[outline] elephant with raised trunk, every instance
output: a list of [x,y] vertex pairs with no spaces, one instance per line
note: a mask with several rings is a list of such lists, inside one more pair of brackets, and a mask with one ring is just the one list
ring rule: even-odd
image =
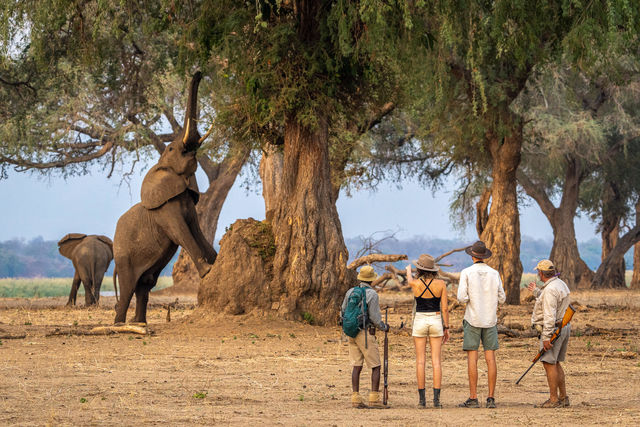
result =
[[216,252],[204,236],[200,228],[195,207],[200,195],[194,174],[197,168],[196,151],[210,132],[201,138],[197,128],[197,92],[202,73],[196,71],[191,81],[184,126],[182,131],[164,150],[157,164],[150,169],[143,181],[141,191],[141,203],[136,204],[119,219],[114,238],[114,255],[116,267],[114,271],[114,286],[118,276],[120,287],[120,298],[116,305],[115,323],[124,323],[132,295],[136,294],[136,305],[135,322],[146,323],[146,309],[150,290],[155,286],[160,273],[176,252],[178,246],[182,246],[191,257],[201,278],[209,271],[217,256]]
[[108,237],[101,235],[89,235],[77,233],[70,233],[65,236],[58,242],[59,252],[64,256],[72,261],[75,271],[67,306],[75,305],[77,293],[80,283],[83,284],[85,291],[85,303],[87,306],[99,304],[101,286],[104,275],[113,257],[113,243]]

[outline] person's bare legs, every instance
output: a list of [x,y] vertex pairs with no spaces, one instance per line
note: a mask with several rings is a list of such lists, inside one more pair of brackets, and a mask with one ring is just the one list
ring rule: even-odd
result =
[[560,362],[557,362],[556,364],[558,376],[558,382],[557,380],[558,388],[558,396],[559,400],[563,400],[565,399],[567,395],[566,391],[565,374]]
[[380,378],[380,374],[381,370],[380,366],[376,366],[378,367],[372,368],[372,375],[371,379],[372,383],[372,388],[370,389],[374,392],[378,392],[379,390]]
[[413,337],[416,355],[416,370],[418,389],[425,389],[425,375],[426,353],[426,345],[427,337]]
[[542,362],[545,369],[548,383],[550,392],[550,401],[554,403],[558,401],[558,392],[557,394],[558,386],[558,378],[559,376],[557,366],[556,364],[550,364],[546,362]]
[[494,398],[494,394],[497,380],[497,367],[495,355],[495,350],[485,350],[484,352],[487,365],[488,373],[488,398]]
[[[441,361],[441,355],[442,337],[429,337],[430,346],[431,350],[431,354],[433,374],[433,389],[440,389],[441,387],[442,374]],[[424,363],[423,366],[423,377],[422,388],[424,388]]]
[[469,399],[477,399],[477,391],[478,373],[477,368],[478,354],[478,350],[466,350],[468,359],[468,366],[469,388],[470,392]]
[[352,376],[352,391],[355,392],[359,392],[359,382],[361,370],[362,370],[362,366],[355,366],[353,367]]

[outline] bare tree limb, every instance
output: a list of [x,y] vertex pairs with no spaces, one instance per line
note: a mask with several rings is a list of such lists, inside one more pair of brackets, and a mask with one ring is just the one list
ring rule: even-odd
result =
[[466,249],[466,247],[461,247],[463,248],[459,248],[451,250],[435,258],[436,263],[446,257],[454,253],[462,251]]
[[377,262],[393,262],[408,259],[407,255],[397,254],[371,254],[358,258],[351,263],[346,267],[349,269],[355,269],[365,264],[369,264]]

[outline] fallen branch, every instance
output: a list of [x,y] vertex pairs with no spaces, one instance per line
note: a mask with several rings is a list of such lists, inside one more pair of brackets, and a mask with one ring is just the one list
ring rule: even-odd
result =
[[19,339],[21,339],[26,338],[26,334],[12,335],[8,334],[10,335],[0,335],[0,340]]
[[72,329],[62,330],[59,328],[45,334],[45,337],[56,336],[67,336],[71,335],[76,336],[85,336],[108,335],[120,333],[131,333],[143,335],[149,334],[149,330],[144,326],[127,324],[125,325],[99,326],[95,327],[90,330],[82,329]]
[[385,282],[381,287],[382,288],[386,287],[386,281],[391,280],[394,276],[390,273],[386,273],[377,277],[372,283],[372,287],[376,287],[380,285],[381,283]]
[[394,262],[408,259],[407,255],[397,254],[371,254],[358,258],[351,263],[346,267],[349,269],[355,269],[363,265],[378,262]]

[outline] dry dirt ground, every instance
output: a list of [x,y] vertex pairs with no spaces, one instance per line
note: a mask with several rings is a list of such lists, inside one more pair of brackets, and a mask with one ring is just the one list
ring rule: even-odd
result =
[[[176,298],[152,296],[149,320],[152,335],[77,336],[72,333],[112,323],[114,298],[103,298],[101,309],[62,308],[66,298],[0,300],[0,374],[0,425],[206,425],[217,424],[354,425],[416,425],[422,422],[447,425],[493,424],[578,425],[613,424],[640,425],[640,384],[639,331],[640,292],[575,292],[573,299],[581,304],[572,324],[576,333],[571,340],[565,369],[572,407],[564,409],[533,409],[533,404],[546,400],[546,384],[542,366],[536,365],[519,386],[514,384],[537,350],[535,338],[509,338],[502,335],[498,359],[497,409],[463,409],[455,407],[467,397],[466,361],[460,332],[455,330],[451,342],[443,349],[443,410],[416,409],[417,400],[413,345],[407,330],[397,330],[402,320],[409,319],[409,295],[382,293],[382,305],[391,305],[390,322],[395,328],[390,335],[389,409],[367,410],[350,408],[350,370],[347,347],[337,327],[321,327],[262,318],[215,316],[194,309],[194,297],[181,297],[169,324],[163,304]],[[531,302],[521,306],[504,308],[506,325],[528,324]],[[483,402],[486,397],[486,369],[481,356],[479,395]],[[454,309],[452,316],[453,327],[461,325],[462,308]],[[364,369],[361,390],[369,390],[369,370]]]

